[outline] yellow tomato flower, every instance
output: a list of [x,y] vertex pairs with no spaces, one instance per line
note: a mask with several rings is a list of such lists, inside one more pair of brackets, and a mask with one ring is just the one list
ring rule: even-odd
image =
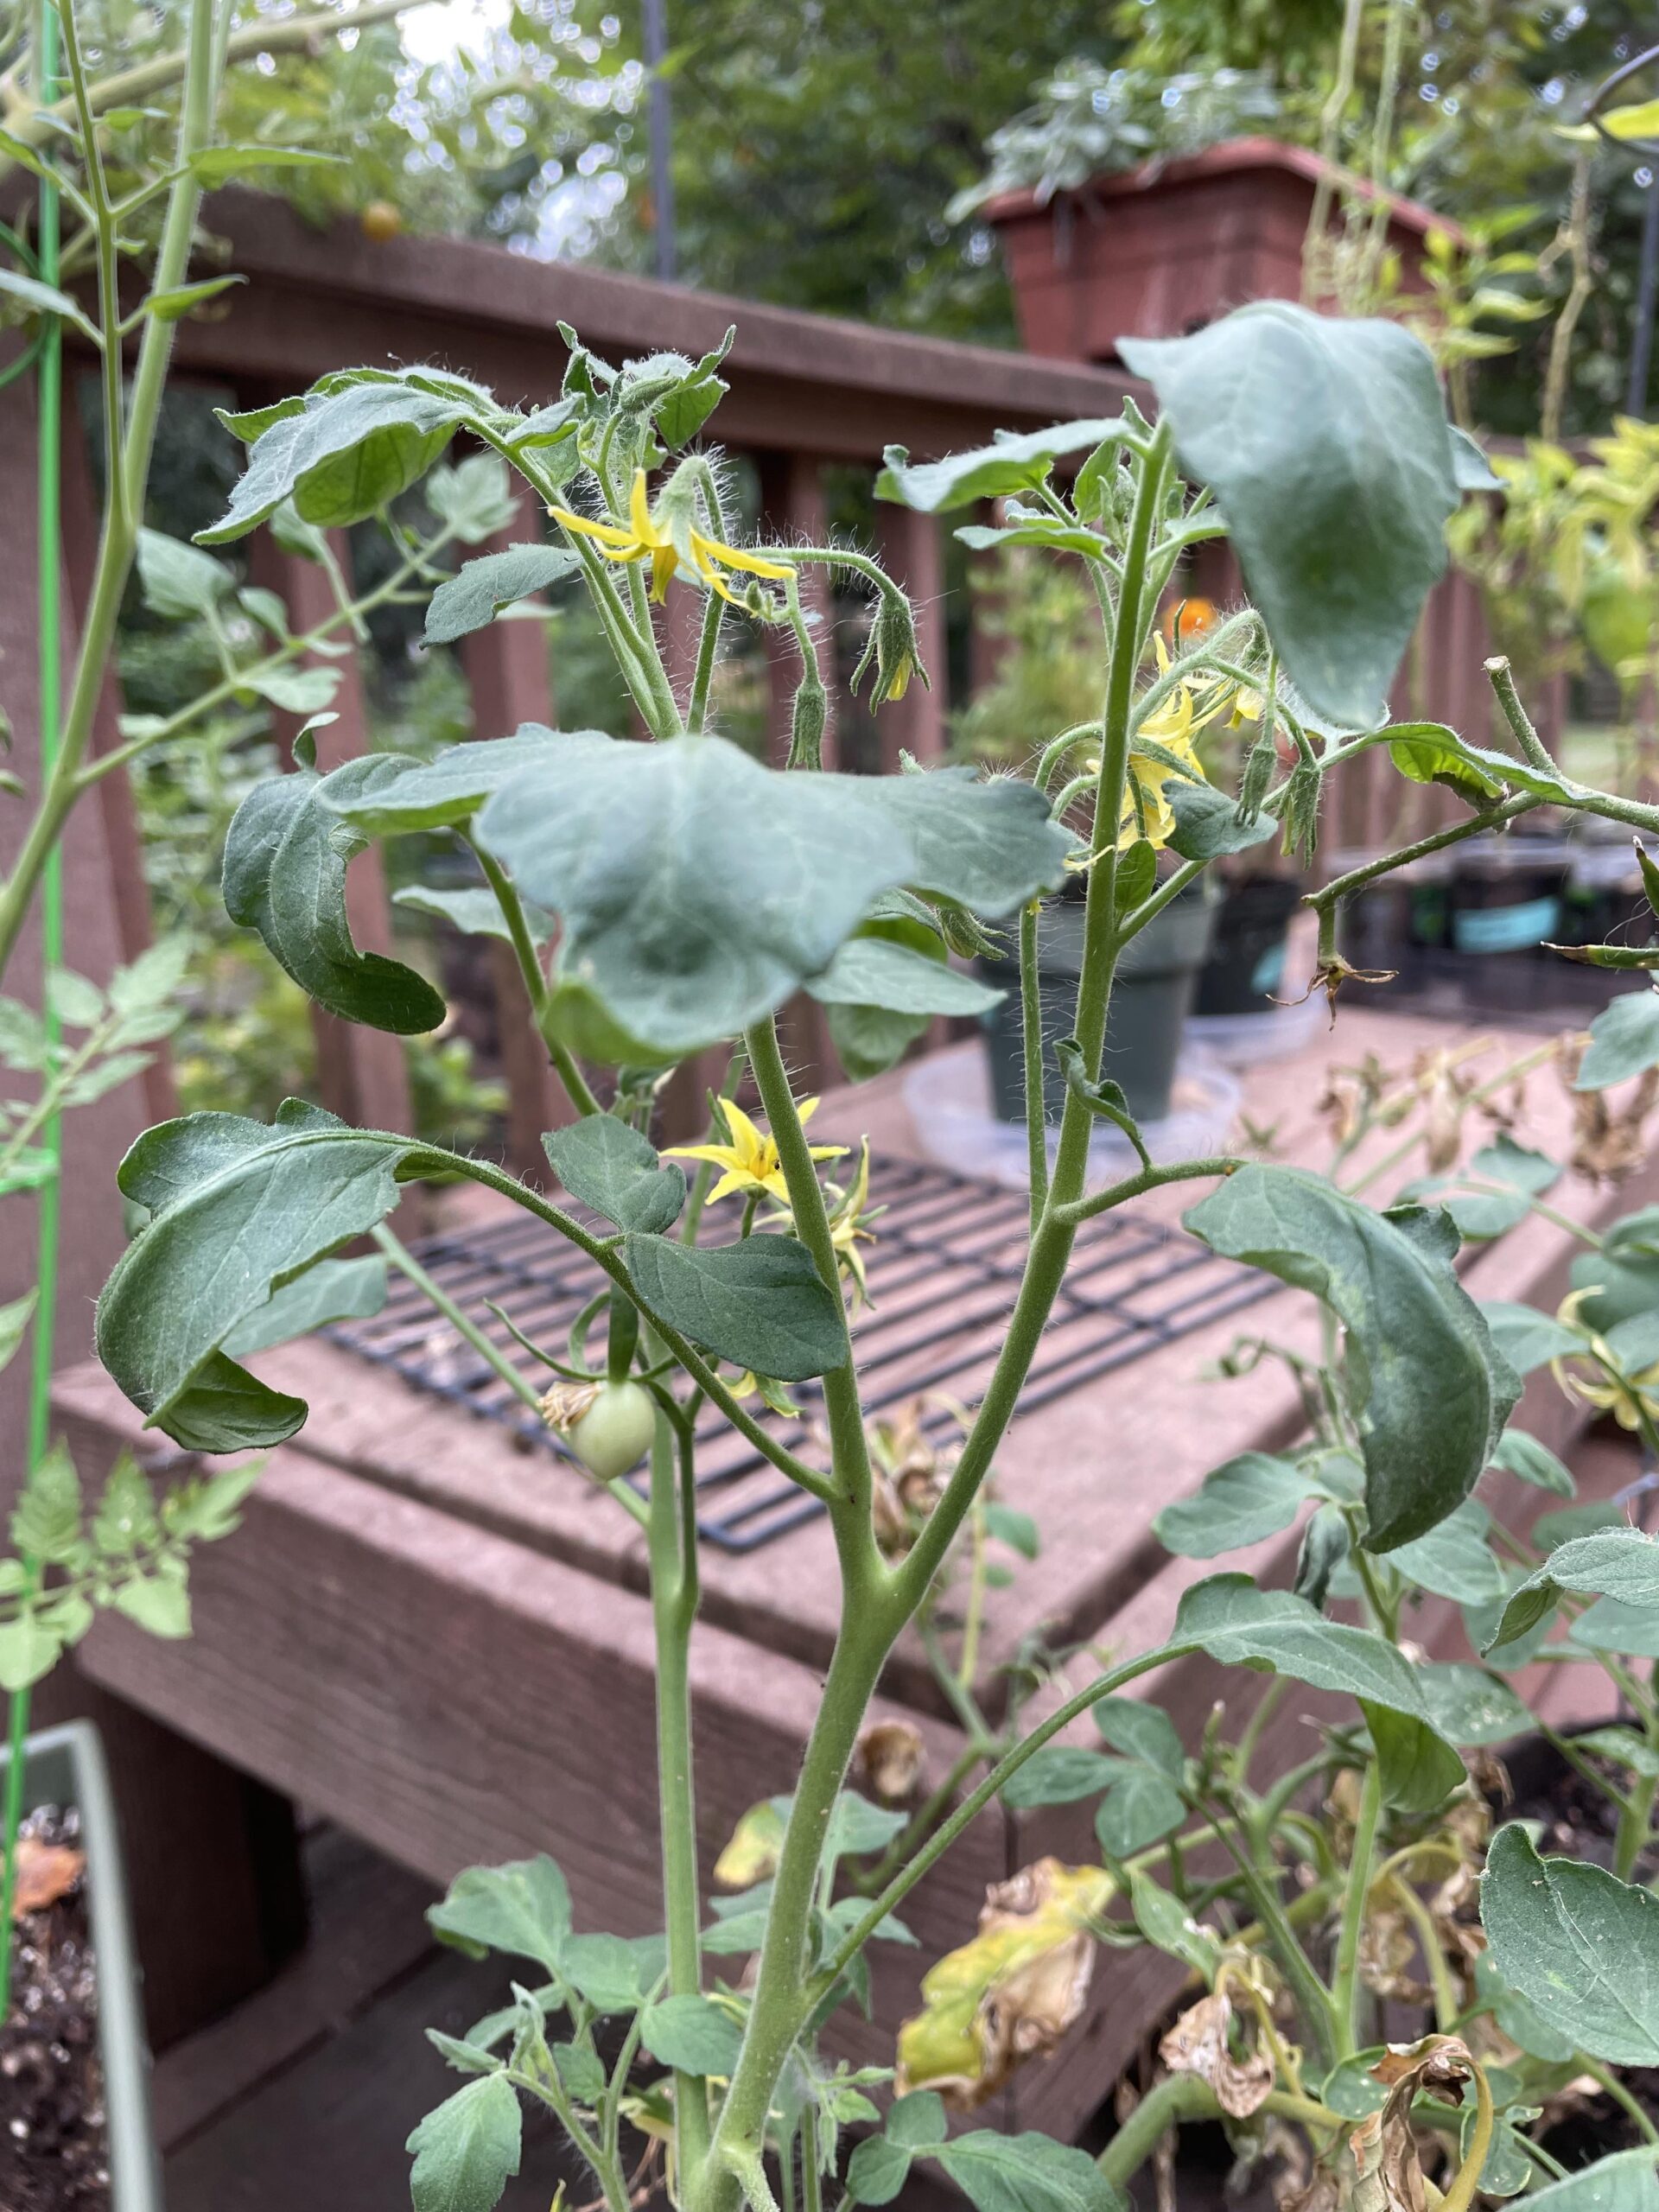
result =
[[671,522],[652,512],[647,495],[645,471],[635,470],[630,496],[629,523],[626,527],[581,516],[563,506],[551,506],[550,514],[565,530],[592,539],[604,558],[622,565],[649,560],[652,567],[652,601],[663,601],[669,582],[686,561],[699,581],[735,604],[738,600],[721,571],[739,570],[774,581],[787,581],[794,572],[790,566],[718,542],[687,522],[683,535],[677,534]]
[[868,1302],[868,1294],[864,1257],[860,1245],[876,1241],[874,1230],[865,1224],[877,1217],[883,1209],[868,1210],[870,1152],[868,1137],[862,1141],[859,1166],[854,1180],[829,1217],[831,1238],[839,1262],[845,1268],[854,1286],[854,1311]]
[[[1172,779],[1207,782],[1196,748],[1197,734],[1230,709],[1236,721],[1260,716],[1261,703],[1255,694],[1225,678],[1198,683],[1184,679],[1139,725],[1132,744],[1118,837],[1119,850],[1145,837],[1158,849],[1166,845],[1176,823],[1165,788]],[[1161,634],[1154,639],[1160,678],[1169,671],[1170,654]],[[1141,750],[1144,742],[1159,747],[1158,755]]]
[[[769,1133],[763,1135],[746,1112],[731,1101],[721,1097],[716,1102],[731,1141],[726,1145],[711,1144],[666,1147],[664,1156],[709,1161],[725,1171],[709,1193],[709,1204],[736,1192],[767,1192],[787,1205],[788,1196],[775,1138]],[[810,1147],[814,1161],[842,1157],[849,1148],[842,1146]],[[802,1124],[808,1122],[821,1102],[815,1097],[803,1102],[798,1110]]]
[[1643,1428],[1644,1414],[1650,1421],[1659,1412],[1659,1363],[1632,1372],[1622,1367],[1611,1346],[1582,1319],[1581,1307],[1595,1294],[1592,1288],[1571,1293],[1558,1309],[1556,1319],[1586,1340],[1580,1366],[1567,1364],[1580,1355],[1567,1355],[1550,1363],[1556,1381],[1567,1396],[1600,1412],[1611,1412],[1620,1426],[1631,1432]]

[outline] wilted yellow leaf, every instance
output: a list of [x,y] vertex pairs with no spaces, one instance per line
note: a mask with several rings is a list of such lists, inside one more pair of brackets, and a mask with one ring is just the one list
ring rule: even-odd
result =
[[715,1865],[714,1878],[721,1887],[734,1891],[746,1889],[770,1878],[776,1870],[785,1834],[785,1815],[775,1801],[767,1800],[751,1807],[741,1820]]
[[1103,1914],[1116,1887],[1103,1868],[1066,1866],[1047,1857],[988,1891],[976,1939],[938,1961],[922,1981],[925,2011],[902,2024],[898,2043],[898,2093],[931,2088],[958,2109],[970,2109],[988,2100],[1026,2059],[1049,2052],[1081,2013],[1090,1982],[1096,1944],[1090,1924]]

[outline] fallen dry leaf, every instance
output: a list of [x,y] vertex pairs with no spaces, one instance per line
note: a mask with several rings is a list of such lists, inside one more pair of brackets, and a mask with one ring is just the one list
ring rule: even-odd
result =
[[858,1758],[862,1772],[875,1796],[888,1803],[908,1798],[921,1779],[925,1759],[925,1745],[920,1732],[909,1721],[896,1719],[874,1723],[859,1738]]
[[13,1917],[19,1921],[27,1914],[46,1909],[65,1897],[81,1878],[86,1862],[85,1852],[68,1847],[50,1844],[25,1834],[18,1839]]
[[1230,1997],[1218,1992],[1201,1999],[1180,2015],[1160,2044],[1160,2057],[1171,2072],[1194,2074],[1209,2084],[1224,2114],[1243,2120],[1257,2110],[1274,2087],[1274,2065],[1270,2053],[1253,2046],[1243,2058],[1234,2057],[1230,2042],[1234,2011]]
[[1659,1070],[1649,1069],[1640,1077],[1624,1104],[1615,1110],[1605,1090],[1581,1092],[1571,1089],[1583,1051],[1577,1049],[1564,1052],[1561,1065],[1562,1080],[1569,1088],[1574,1135],[1570,1166],[1591,1181],[1620,1181],[1643,1163],[1647,1151],[1645,1123],[1659,1096]]
[[1368,1906],[1362,1929],[1357,1961],[1358,1972],[1364,1985],[1376,1995],[1415,2005],[1426,2001],[1430,1993],[1427,1986],[1413,1971],[1418,1950],[1415,1931],[1405,1911],[1396,1904],[1373,1902]]

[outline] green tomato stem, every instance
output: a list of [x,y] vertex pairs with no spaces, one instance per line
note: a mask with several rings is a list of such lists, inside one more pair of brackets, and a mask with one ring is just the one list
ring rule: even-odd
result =
[[[695,1519],[686,1541],[681,1494],[693,1480],[689,1444],[676,1436],[659,1409],[652,1450],[649,1554],[656,1656],[656,1700],[660,1833],[670,1992],[677,1995],[697,1994],[701,1990],[700,1909],[688,1650],[699,1601]],[[709,2153],[709,2126],[706,2083],[701,2077],[675,2071],[674,2105],[681,2171],[698,2171]]]
[[1357,2016],[1361,1993],[1357,1971],[1359,1950],[1382,1809],[1381,1764],[1374,1758],[1368,1761],[1363,1775],[1341,1920],[1331,1995],[1334,2009],[1338,2059],[1351,2057],[1359,2047]]

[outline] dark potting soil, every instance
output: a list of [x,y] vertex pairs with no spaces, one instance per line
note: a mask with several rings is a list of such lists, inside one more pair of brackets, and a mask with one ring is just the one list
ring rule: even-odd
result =
[[[11,2012],[0,2029],[0,2212],[108,2212],[110,2189],[97,2012],[97,1991],[84,1877],[55,1902],[22,1916],[16,1924]],[[24,1832],[48,1844],[74,1846],[79,1838],[76,1815],[44,1808],[26,1821]]]

